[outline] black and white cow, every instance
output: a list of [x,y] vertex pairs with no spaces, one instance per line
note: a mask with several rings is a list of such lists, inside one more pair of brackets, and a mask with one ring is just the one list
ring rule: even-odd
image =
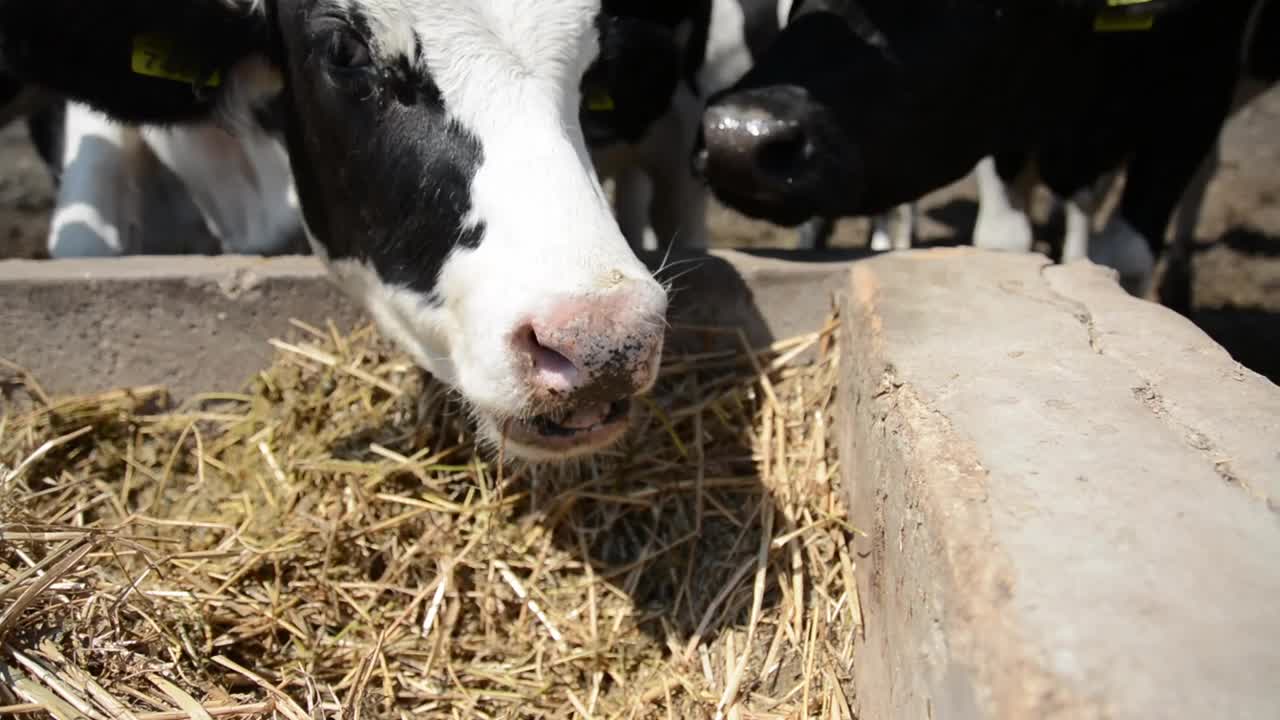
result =
[[[231,134],[217,120],[162,128],[156,125],[125,126],[81,103],[63,101],[29,116],[27,125],[59,189],[47,245],[52,258],[132,254],[241,253],[266,255],[305,250],[296,196],[277,123],[261,111]],[[710,0],[688,3],[683,0],[606,0],[597,21],[601,50],[583,78],[584,97],[580,117],[593,158],[600,164],[656,176],[654,223],[668,234],[703,240],[704,187],[690,174],[686,159],[700,120],[703,98],[695,96],[710,23]],[[623,233],[636,247],[649,219],[647,199],[625,189],[618,194]],[[18,100],[31,93],[11,78],[0,78],[0,106],[10,117],[32,109]],[[715,87],[726,87],[739,73]]]
[[269,255],[308,251],[289,165],[280,136],[263,112],[232,133],[213,120],[172,126],[123,124],[83,103],[58,100],[27,114],[29,133],[53,180],[56,194],[46,246],[51,258],[223,253]]
[[279,118],[307,237],[336,280],[366,307],[384,331],[435,376],[454,387],[472,408],[482,434],[516,456],[547,460],[591,451],[611,442],[624,430],[632,396],[648,389],[655,378],[663,341],[666,294],[624,240],[594,173],[579,122],[580,80],[599,50],[599,0],[122,0],[113,2],[0,0],[0,69],[129,123],[175,126],[218,119],[240,128],[260,109],[271,107]]
[[[33,136],[56,180],[59,193],[48,244],[52,257],[132,254],[217,253],[277,254],[305,249],[296,198],[276,125],[262,112],[231,135],[215,121],[169,127],[122,125],[78,102],[54,106],[28,119]],[[699,247],[706,244],[706,188],[691,172],[687,160],[699,127],[706,92],[726,88],[750,67],[752,56],[766,47],[778,31],[777,0],[605,0],[597,22],[601,51],[584,76],[580,119],[596,168],[616,183],[615,208],[625,237],[638,248],[650,226],[666,241]]]
[[[1105,87],[1112,94],[1096,104],[1092,115],[1087,107],[1075,126],[1028,152],[1009,152],[983,160],[978,169],[983,203],[975,233],[975,245],[1025,251],[1031,248],[1030,222],[1025,209],[1033,180],[1041,180],[1053,191],[1066,219],[1061,255],[1065,262],[1085,257],[1118,270],[1126,287],[1139,295],[1147,292],[1171,217],[1176,217],[1169,257],[1172,263],[1186,263],[1208,182],[1217,168],[1217,135],[1226,119],[1280,79],[1280,4],[1272,0],[1255,1],[1235,45],[1223,45],[1215,59],[1225,64],[1225,57],[1235,55],[1235,83],[1215,85],[1229,77],[1223,74],[1162,99],[1166,121],[1201,129],[1193,138],[1213,134],[1207,158],[1203,143],[1183,144],[1181,132],[1153,133],[1144,127],[1110,139],[1114,146],[1108,153],[1091,150],[1100,143],[1096,129],[1114,124],[1112,113],[1150,112],[1140,104],[1131,105],[1128,87]],[[1141,174],[1124,186],[1117,211],[1094,232],[1099,203],[1111,188],[1122,166]],[[1189,309],[1188,288],[1169,287],[1164,299],[1184,311]],[[1177,270],[1183,283],[1189,282],[1189,266]],[[1210,90],[1208,107],[1200,107],[1205,89]],[[1230,98],[1224,114],[1224,97]]]
[[[605,0],[600,58],[588,70],[583,81],[582,126],[600,177],[613,182],[615,210],[624,236],[636,249],[648,244],[664,245],[674,241],[690,246],[706,246],[705,190],[692,174],[685,159],[692,148],[704,100],[700,95],[699,78],[707,52],[713,0]],[[654,233],[646,244],[646,230]]]
[[[1133,239],[1158,241],[1181,192],[1217,136],[1235,84],[1239,43],[1254,0],[1147,0],[1120,4],[1103,0],[999,1],[797,0],[789,23],[767,55],[735,86],[711,101],[704,122],[705,145],[696,156],[716,195],[739,211],[786,225],[799,223],[814,215],[863,215],[883,212],[964,177],[985,157],[1055,150],[1054,177],[1041,176],[1063,198],[1091,183],[1100,168],[1117,165],[1127,150],[1139,147],[1178,147],[1177,153],[1132,154],[1126,202],[1117,217],[1129,228],[1093,238],[1090,252],[1129,273],[1124,254],[1134,247]],[[1129,276],[1126,285],[1138,290],[1144,278]]]
[[688,159],[697,137],[707,96],[736,82],[778,34],[778,0],[606,0],[601,57],[584,79],[583,127],[601,176],[614,182],[616,211],[623,232],[634,247],[675,243],[685,247],[705,247],[708,242],[706,185],[692,172]]
[[[600,175],[614,182],[616,213],[624,234],[634,247],[666,245],[673,242],[685,247],[704,247],[708,242],[706,185],[691,171],[688,158],[701,129],[702,114],[707,97],[734,84],[774,40],[790,13],[791,0],[606,0],[601,56],[584,78],[583,127]],[[913,231],[914,206],[904,206],[874,219],[870,244],[875,250],[909,246]],[[834,220],[818,218],[801,228],[797,245],[804,249],[823,249],[834,228]]]

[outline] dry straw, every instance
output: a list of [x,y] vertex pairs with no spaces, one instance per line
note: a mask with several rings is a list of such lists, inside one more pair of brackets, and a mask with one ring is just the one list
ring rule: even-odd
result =
[[461,409],[448,391],[423,376],[366,328],[347,335],[302,325],[294,342],[275,342],[276,360],[241,393],[205,394],[172,409],[162,388],[142,388],[79,398],[53,399],[20,367],[0,365],[0,676],[0,716],[156,720],[242,717],[317,718],[849,718],[852,647],[860,622],[848,523],[836,490],[837,466],[830,435],[838,352],[833,321],[820,332],[751,351],[671,356],[627,441],[592,461],[557,468],[499,467],[474,447]]

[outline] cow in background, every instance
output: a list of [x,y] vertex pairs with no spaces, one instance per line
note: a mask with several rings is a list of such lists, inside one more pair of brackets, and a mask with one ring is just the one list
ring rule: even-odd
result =
[[[1005,3],[987,1],[798,0],[791,21],[770,50],[738,84],[711,100],[704,122],[705,145],[695,154],[719,199],[742,212],[788,226],[814,217],[882,213],[961,178],[984,158],[1036,152],[1045,182],[1061,197],[1069,197],[1132,151],[1125,200],[1111,227],[1090,240],[1090,254],[1120,271],[1126,288],[1142,293],[1150,279],[1151,257],[1182,191],[1215,141],[1230,103],[1238,68],[1238,49],[1255,0],[1152,0],[1115,7],[1099,0]],[[1133,150],[1177,146],[1177,153]],[[747,118],[754,124],[752,133],[742,131]]]

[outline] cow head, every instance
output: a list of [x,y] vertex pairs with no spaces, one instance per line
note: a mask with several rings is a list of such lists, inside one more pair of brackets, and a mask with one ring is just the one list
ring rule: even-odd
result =
[[470,404],[485,437],[504,440],[508,454],[534,459],[560,458],[602,447],[621,434],[632,396],[649,388],[655,378],[662,342],[667,295],[624,242],[591,166],[579,124],[580,80],[598,52],[598,0],[122,0],[110,2],[0,0],[0,63],[4,69],[130,123],[182,124],[220,116],[232,128],[272,104],[280,123],[309,240],[338,282],[367,308],[385,332]]
[[669,110],[680,81],[692,83],[705,54],[711,7],[711,0],[603,0],[603,11],[599,17],[600,53],[582,78],[583,102],[581,109],[581,123],[587,140],[592,148],[602,148],[617,144],[639,143],[652,125]]
[[954,2],[939,0],[795,0],[786,27],[745,77],[709,100],[694,164],[720,199],[741,212],[790,226],[814,217],[875,214],[914,199],[969,172],[1001,134],[1001,123],[1025,109],[1017,107],[1018,97],[1036,78],[1039,59],[1057,52],[1045,38],[1078,35],[1080,22],[1064,22],[1039,4],[977,0]]

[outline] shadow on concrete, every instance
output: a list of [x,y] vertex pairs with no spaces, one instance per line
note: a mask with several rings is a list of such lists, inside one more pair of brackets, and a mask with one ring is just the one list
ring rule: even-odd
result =
[[1272,382],[1280,385],[1280,312],[1250,308],[1224,306],[1219,308],[1196,310],[1191,313],[1190,319],[1228,351],[1236,361],[1269,378]]
[[[1251,228],[1243,227],[1234,227],[1223,234],[1217,243],[1225,246],[1238,253],[1245,256],[1275,258],[1280,257],[1280,238]],[[1212,249],[1213,245],[1197,246],[1197,252],[1202,252]]]
[[880,253],[864,248],[832,248],[824,250],[809,250],[763,247],[744,247],[732,249],[738,253],[751,257],[797,263],[845,263],[873,257]]
[[657,253],[643,253],[641,258],[672,291],[667,319],[673,331],[668,333],[668,352],[700,352],[741,348],[741,340],[724,329],[742,330],[753,347],[761,347],[779,339],[814,331],[822,326],[835,298],[845,291],[850,263],[873,256],[866,250],[797,251],[774,249],[752,249],[748,250],[676,251],[667,256]]

